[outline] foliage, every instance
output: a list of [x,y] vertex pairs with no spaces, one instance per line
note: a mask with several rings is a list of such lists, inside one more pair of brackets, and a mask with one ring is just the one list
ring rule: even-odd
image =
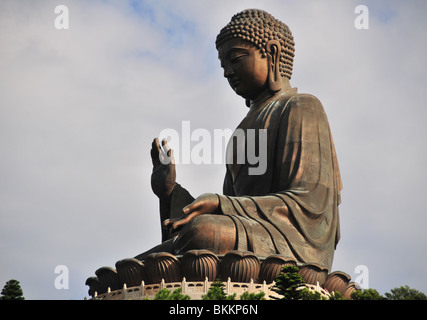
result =
[[364,289],[362,290],[358,290],[354,291],[351,295],[351,298],[354,300],[385,300],[385,298],[379,294],[377,290],[373,289]]
[[182,288],[179,288],[171,292],[172,291],[165,288],[156,293],[154,300],[190,300],[190,296],[182,294]]
[[423,293],[415,289],[410,288],[410,287],[407,285],[392,289],[390,293],[385,293],[385,297],[381,295],[374,289],[369,289],[359,290],[352,293],[351,298],[354,300],[427,300],[427,296]]
[[336,292],[332,292],[330,295],[329,301],[330,300],[350,300],[346,298],[340,293],[342,292],[337,291]]
[[[283,296],[282,299],[287,300],[324,300],[324,299],[319,292],[312,291],[307,288],[304,288],[305,282],[298,272],[300,268],[293,266],[286,266],[282,268],[281,272],[276,279],[276,283],[272,290]],[[391,289],[391,293],[385,293],[385,297],[380,294],[377,290],[373,289],[356,290],[351,295],[351,300],[427,300],[427,296],[423,293],[406,285],[398,288]],[[339,292],[333,292],[328,300],[348,300]]]
[[263,292],[257,293],[249,293],[246,291],[240,296],[240,300],[265,300],[265,293]]
[[19,281],[15,280],[16,279],[12,279],[8,281],[7,281],[2,291],[1,290],[2,297],[1,295],[0,300],[24,300],[23,293],[22,289],[21,289]]
[[391,289],[389,293],[385,293],[385,297],[389,300],[427,300],[427,296],[423,293],[415,289],[410,288],[410,287],[406,285],[398,288]]
[[324,300],[326,299],[321,296],[320,292],[316,291],[309,290],[308,288],[304,288],[298,291],[300,291],[300,300]]
[[236,296],[236,294],[230,295],[226,295],[224,287],[226,287],[225,286],[221,280],[215,280],[211,285],[206,295],[203,295],[202,298],[204,300],[235,300]]
[[299,300],[303,298],[303,297],[307,298],[309,297],[305,290],[300,288],[305,287],[305,282],[302,277],[299,273],[299,268],[295,266],[284,266],[276,279],[276,283],[272,290],[281,295],[283,300]]

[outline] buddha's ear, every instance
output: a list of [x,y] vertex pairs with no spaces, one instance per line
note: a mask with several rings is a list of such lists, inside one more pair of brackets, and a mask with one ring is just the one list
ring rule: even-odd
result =
[[270,40],[266,45],[268,64],[269,69],[268,80],[269,87],[271,91],[276,92],[281,89],[281,78],[279,69],[279,65],[281,49],[280,43],[276,40]]

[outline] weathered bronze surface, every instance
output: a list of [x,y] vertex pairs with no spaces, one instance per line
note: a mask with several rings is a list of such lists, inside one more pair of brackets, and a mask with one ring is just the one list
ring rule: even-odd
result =
[[272,283],[277,277],[281,271],[284,266],[296,266],[297,264],[296,262],[288,259],[280,254],[276,254],[266,258],[261,265],[259,281],[266,281],[266,283]]
[[181,262],[181,267],[182,275],[185,277],[187,281],[203,281],[207,278],[209,281],[213,281],[217,279],[219,272],[219,260],[217,256],[210,251],[201,249],[202,250],[190,250],[185,253],[182,257]]
[[235,282],[244,282],[248,283],[252,280],[256,282],[258,281],[260,269],[260,262],[254,253],[246,251],[234,250],[227,253],[223,258],[221,264],[221,270],[220,272],[222,281],[227,281],[228,278]]
[[139,286],[144,279],[146,278],[144,273],[145,269],[144,268],[144,264],[140,261],[136,259],[132,258],[128,258],[116,262],[115,266],[117,271],[120,283],[120,289],[125,284],[130,287],[135,286]]
[[349,285],[351,278],[348,274],[340,271],[336,271],[330,274],[329,274],[324,284],[324,288],[328,290],[330,292],[339,292],[344,295],[345,295],[346,292],[348,288],[354,292],[355,288],[349,287]]
[[[340,237],[338,208],[342,186],[336,155],[327,117],[320,101],[312,95],[299,93],[290,84],[294,54],[294,40],[289,28],[266,12],[259,10],[246,10],[235,15],[219,34],[216,42],[219,58],[225,77],[234,91],[246,100],[249,111],[237,129],[267,130],[267,168],[265,173],[260,175],[250,174],[252,165],[248,162],[227,164],[222,195],[207,193],[195,198],[177,183],[173,153],[165,141],[160,144],[157,138],[153,142],[151,152],[153,171],[151,179],[153,191],[160,198],[160,212],[162,227],[162,244],[137,256],[138,260],[144,260],[150,253],[163,252],[179,255],[194,249],[206,249],[218,254],[225,254],[234,250],[249,251],[261,257],[279,254],[286,260],[308,263],[330,270],[336,245]],[[239,147],[235,145],[231,150],[234,159]],[[168,164],[163,164],[161,159],[167,157],[173,160]]]

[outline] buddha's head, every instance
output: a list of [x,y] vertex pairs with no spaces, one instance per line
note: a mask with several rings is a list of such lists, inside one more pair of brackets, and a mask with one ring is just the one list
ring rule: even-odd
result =
[[216,45],[225,76],[235,92],[248,100],[254,100],[262,91],[278,92],[282,87],[283,83],[289,83],[292,73],[294,53],[294,42],[293,37],[287,25],[275,18],[265,11],[253,9],[249,9],[234,15],[229,23],[220,32],[216,40]]

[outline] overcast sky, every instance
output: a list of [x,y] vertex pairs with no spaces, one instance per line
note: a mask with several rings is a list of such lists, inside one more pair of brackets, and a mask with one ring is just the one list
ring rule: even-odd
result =
[[[223,77],[214,43],[216,35],[235,13],[248,8],[264,9],[287,24],[295,37],[296,55],[291,84],[301,92],[313,94],[321,100],[328,115],[337,152],[344,187],[340,212],[342,238],[335,253],[333,269],[346,272],[354,279],[359,275],[355,269],[362,264],[369,272],[369,286],[383,293],[404,284],[427,293],[426,225],[427,135],[425,94],[427,86],[425,1],[221,1],[96,1],[44,1],[2,0],[0,7],[0,288],[11,278],[20,281],[26,299],[82,299],[88,295],[85,281],[101,266],[114,266],[115,261],[140,254],[160,242],[158,202],[150,187],[151,161],[149,153],[152,139],[167,127],[181,132],[182,121],[190,121],[191,129],[234,129],[248,111],[243,100],[232,91]],[[221,193],[225,165],[180,164],[177,168],[178,181],[195,196],[205,192]],[[55,29],[55,6],[65,4],[69,10],[69,30]],[[355,27],[355,9],[361,3],[369,8],[369,30],[360,30]],[[69,289],[59,290],[54,287],[57,265],[66,265],[69,271]],[[181,146],[171,145],[179,151]]]

